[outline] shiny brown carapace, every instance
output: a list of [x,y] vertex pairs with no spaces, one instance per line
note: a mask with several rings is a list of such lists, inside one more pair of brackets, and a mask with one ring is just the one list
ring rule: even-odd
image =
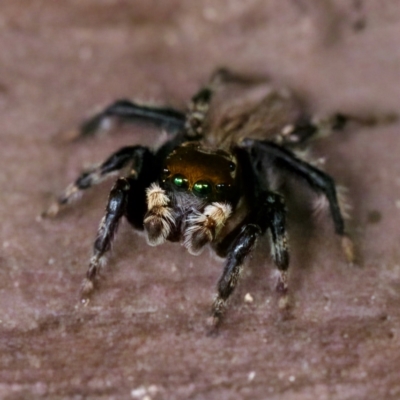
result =
[[176,183],[180,182],[182,188],[193,192],[200,196],[202,189],[205,193],[207,184],[209,191],[203,195],[208,195],[208,199],[214,201],[221,200],[224,196],[224,192],[233,188],[236,184],[237,168],[234,156],[222,150],[215,151],[203,148],[199,142],[190,142],[175,149],[166,159],[164,173],[164,180],[169,180]]

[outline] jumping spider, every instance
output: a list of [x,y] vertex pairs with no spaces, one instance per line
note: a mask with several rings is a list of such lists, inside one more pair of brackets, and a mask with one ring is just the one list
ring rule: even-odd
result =
[[116,181],[110,192],[105,214],[101,221],[94,244],[93,254],[81,291],[83,301],[88,301],[122,216],[136,229],[144,231],[149,245],[156,246],[168,241],[179,242],[192,254],[197,255],[207,246],[211,246],[217,255],[226,259],[224,269],[217,288],[217,295],[212,306],[212,318],[215,324],[222,316],[228,299],[235,288],[244,262],[253,249],[258,238],[268,232],[272,256],[279,273],[276,288],[281,300],[287,298],[289,257],[286,223],[285,199],[279,191],[286,178],[291,175],[328,200],[336,234],[340,237],[349,263],[353,261],[352,243],[346,234],[343,218],[334,181],[329,175],[300,158],[296,152],[306,146],[312,139],[343,127],[349,118],[340,114],[321,120],[309,119],[301,103],[288,90],[274,90],[266,79],[239,76],[225,69],[220,69],[212,75],[208,84],[194,95],[186,113],[169,108],[143,105],[125,100],[119,100],[82,124],[76,135],[85,136],[109,128],[111,121],[121,120],[132,123],[147,122],[166,131],[170,136],[160,147],[152,149],[139,145],[125,147],[117,151],[101,164],[81,174],[47,211],[47,215],[55,215],[61,207],[69,203],[83,191],[116,174],[124,172]]

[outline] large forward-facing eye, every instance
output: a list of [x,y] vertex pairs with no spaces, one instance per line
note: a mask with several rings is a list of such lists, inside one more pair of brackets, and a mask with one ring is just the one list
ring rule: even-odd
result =
[[194,183],[193,188],[193,193],[201,197],[209,195],[212,191],[212,187],[211,183],[201,180]]
[[173,184],[179,188],[183,189],[187,189],[189,185],[188,180],[187,178],[180,174],[176,174],[172,179]]

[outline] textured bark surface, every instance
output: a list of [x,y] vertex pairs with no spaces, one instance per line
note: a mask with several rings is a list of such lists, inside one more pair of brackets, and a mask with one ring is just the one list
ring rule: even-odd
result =
[[[238,1],[76,0],[50,1],[2,0],[0,12],[0,353],[0,397],[4,399],[48,398],[183,399],[398,399],[400,395],[400,252],[399,247],[400,201],[399,124],[349,130],[316,143],[315,156],[326,156],[326,170],[349,190],[348,195],[354,207],[350,226],[361,256],[360,267],[347,267],[328,216],[312,221],[299,198],[289,216],[292,256],[291,288],[296,302],[292,320],[280,319],[273,291],[273,270],[265,241],[259,245],[230,304],[229,311],[217,337],[206,337],[205,325],[222,265],[209,256],[191,257],[180,245],[167,244],[158,248],[151,248],[125,224],[121,227],[110,263],[99,291],[87,308],[79,307],[77,294],[111,182],[104,183],[54,220],[41,220],[36,217],[85,165],[99,161],[120,146],[137,142],[151,145],[158,138],[155,131],[137,128],[74,144],[62,144],[59,139],[59,130],[74,127],[88,112],[117,98],[131,97],[181,107],[217,65],[249,73],[265,74],[303,94],[317,114],[337,111],[363,113],[400,110],[400,10],[398,1]],[[254,301],[243,300],[248,292]]]

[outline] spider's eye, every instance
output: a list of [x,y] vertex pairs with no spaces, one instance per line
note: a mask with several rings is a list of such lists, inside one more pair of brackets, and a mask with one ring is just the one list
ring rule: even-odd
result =
[[206,196],[211,193],[212,189],[212,187],[210,183],[206,181],[197,181],[193,186],[193,190],[196,195],[201,196]]
[[170,173],[169,169],[168,168],[164,168],[162,174],[163,181],[165,181],[166,177],[167,179]]
[[176,186],[182,189],[187,189],[188,187],[188,180],[182,175],[178,174],[174,176],[172,180],[175,186]]
[[236,167],[235,163],[231,162],[229,164],[229,168],[231,172],[235,171]]
[[216,185],[216,191],[219,193],[223,193],[231,187],[231,185],[223,183],[220,183]]

